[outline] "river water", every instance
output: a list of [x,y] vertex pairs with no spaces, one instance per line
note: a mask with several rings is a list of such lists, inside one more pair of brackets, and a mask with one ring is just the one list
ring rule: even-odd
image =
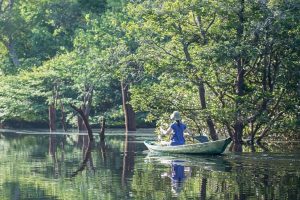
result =
[[109,199],[281,199],[288,199],[295,200],[300,199],[300,147],[298,142],[290,143],[275,143],[266,147],[245,147],[243,153],[234,153],[227,150],[224,155],[214,156],[186,155],[166,155],[150,153],[143,144],[143,140],[155,140],[153,130],[147,129],[141,129],[136,132],[125,135],[123,130],[107,130],[105,142],[100,142],[98,136],[93,144],[89,144],[87,136],[75,133],[61,134],[63,133],[50,134],[46,132],[18,131],[1,130],[0,135],[0,200],[10,199]]

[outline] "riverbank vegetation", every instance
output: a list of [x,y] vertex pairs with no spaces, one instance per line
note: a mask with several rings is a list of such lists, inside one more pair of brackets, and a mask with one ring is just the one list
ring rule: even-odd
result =
[[77,116],[72,106],[82,111],[91,125],[97,126],[99,119],[104,116],[109,126],[121,126],[125,123],[126,130],[136,130],[136,126],[163,126],[167,122],[172,111],[177,110],[181,112],[186,123],[197,133],[206,133],[213,140],[226,136],[232,137],[235,144],[240,144],[243,138],[247,138],[260,140],[268,136],[278,136],[290,139],[298,137],[300,105],[300,69],[299,65],[300,29],[300,4],[296,1],[282,0],[256,1],[233,0],[229,1],[173,0],[145,0],[141,1],[109,0],[83,1],[79,0],[55,1],[44,0],[37,2],[13,0],[0,1],[0,83],[2,87],[0,95],[0,119],[2,125],[14,125],[14,122],[25,123],[48,123],[52,132],[59,128],[66,129],[71,126],[78,126],[80,131],[86,129],[81,118]]

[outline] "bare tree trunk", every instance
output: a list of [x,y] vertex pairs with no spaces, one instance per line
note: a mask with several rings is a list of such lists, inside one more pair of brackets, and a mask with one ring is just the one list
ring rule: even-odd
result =
[[125,121],[125,126],[126,132],[131,131],[136,131],[136,124],[135,117],[135,113],[132,107],[129,102],[130,101],[130,97],[129,86],[127,85],[123,82],[121,82],[122,98],[123,109],[124,113]]
[[50,106],[49,104],[49,124],[50,132],[55,132],[56,130],[56,110],[55,105],[53,102]]

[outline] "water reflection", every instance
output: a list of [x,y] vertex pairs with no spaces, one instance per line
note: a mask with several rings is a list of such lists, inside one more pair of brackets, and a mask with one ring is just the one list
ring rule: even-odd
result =
[[191,168],[189,167],[185,167],[184,165],[184,161],[176,160],[172,161],[171,162],[171,172],[166,172],[161,174],[161,177],[167,177],[171,179],[171,189],[173,196],[177,197],[182,189],[183,187],[184,182],[187,177],[190,177],[191,173]]
[[49,154],[51,157],[53,162],[53,166],[54,172],[56,179],[59,175],[59,168],[56,154],[57,150],[57,142],[56,135],[52,134],[50,134],[49,137]]
[[102,140],[98,143],[97,144],[97,149],[98,149],[101,156],[100,156],[105,166],[107,166],[107,158],[106,154],[107,150],[106,142],[103,140]]
[[[210,193],[211,189],[207,187],[208,182],[214,181],[208,178],[212,175],[210,174],[221,173],[229,173],[232,169],[232,164],[228,162],[226,156],[209,156],[187,155],[180,155],[172,154],[174,155],[163,154],[152,152],[147,152],[146,158],[145,156],[144,161],[150,165],[154,165],[160,168],[159,165],[167,166],[168,168],[167,172],[161,172],[160,175],[163,179],[167,177],[170,181],[170,197],[191,198],[200,197],[200,199],[206,199],[207,193]],[[200,186],[195,191],[195,184]],[[226,187],[223,182],[221,187]]]
[[192,167],[194,166],[201,167],[201,169],[210,171],[229,172],[232,170],[232,163],[228,160],[228,156],[224,155],[216,155],[212,156],[208,155],[195,155],[173,154],[163,154],[152,152],[148,152],[146,158],[145,156],[145,160],[148,162],[154,162],[154,163],[158,162],[162,164],[170,164],[173,162],[180,161],[181,165]]
[[135,153],[135,142],[134,144],[135,138],[135,133],[126,133],[124,143],[124,150],[123,160],[122,179],[122,183],[123,187],[126,183],[126,180],[130,178],[133,174],[134,165],[135,157],[134,159]]
[[81,136],[83,137],[87,137],[82,141],[86,141],[88,142],[83,142],[82,145],[83,160],[81,164],[79,166],[77,170],[71,174],[71,177],[74,177],[79,174],[78,173],[83,171],[88,165],[90,167],[87,167],[95,173],[95,169],[93,165],[92,156],[91,158],[92,147],[94,144],[94,142],[90,142],[88,139],[88,136]]
[[[152,138],[151,134],[135,133],[125,135],[123,131],[111,134],[107,134],[104,142],[96,139],[94,143],[89,143],[86,135],[72,135],[50,134],[44,135],[0,134],[0,147],[2,152],[0,156],[0,192],[0,199],[116,199],[209,199],[300,199],[300,182],[299,169],[300,163],[299,152],[287,153],[274,153],[272,148],[266,152],[256,148],[254,153],[229,153],[219,156],[169,155],[150,153],[141,141]],[[244,146],[245,150],[251,151],[250,147]]]
[[[90,142],[87,135],[78,135],[77,147],[82,148],[82,161],[78,167],[75,171],[71,173],[70,177],[75,177],[81,172],[86,169],[91,172],[95,173],[95,168],[93,163],[92,152],[98,152],[102,161],[105,167],[107,164],[107,153],[115,150],[110,149],[105,140],[97,142]],[[126,181],[132,177],[134,170],[134,164],[136,150],[135,146],[135,135],[131,133],[132,134],[126,134],[122,147],[124,145],[123,152],[122,170],[121,181],[123,186],[126,186]],[[56,143],[55,136],[49,135],[49,144],[50,154],[53,159],[53,163],[56,163],[55,154],[56,156]]]

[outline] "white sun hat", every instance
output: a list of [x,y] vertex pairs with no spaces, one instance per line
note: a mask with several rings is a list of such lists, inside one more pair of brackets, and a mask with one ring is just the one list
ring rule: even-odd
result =
[[180,113],[178,111],[174,111],[170,116],[171,120],[181,120]]

